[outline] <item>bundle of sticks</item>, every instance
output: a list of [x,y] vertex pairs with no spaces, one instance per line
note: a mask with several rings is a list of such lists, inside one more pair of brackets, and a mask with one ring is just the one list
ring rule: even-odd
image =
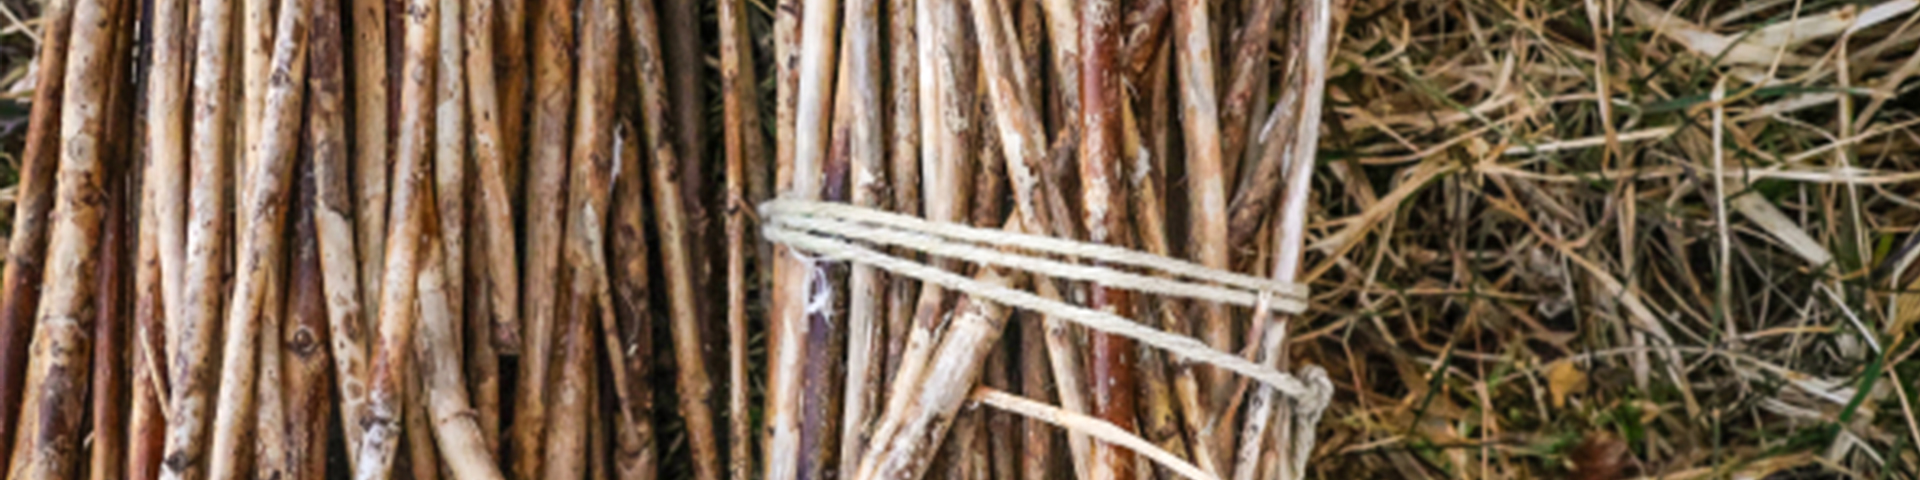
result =
[[[1340,7],[1327,0],[781,0],[775,6],[741,0],[47,0],[0,314],[0,457],[10,479],[458,478],[463,480],[621,478],[1297,478],[1308,455],[1285,426],[1296,405],[1275,389],[1192,359],[863,264],[827,261],[756,238],[754,206],[773,198],[844,203],[952,224],[1125,248],[1290,283],[1299,269],[1322,93]],[[1028,271],[931,256],[938,269],[1122,317],[1284,370],[1288,318],[1220,303],[1170,299]],[[709,119],[708,81],[718,80],[719,114]]]

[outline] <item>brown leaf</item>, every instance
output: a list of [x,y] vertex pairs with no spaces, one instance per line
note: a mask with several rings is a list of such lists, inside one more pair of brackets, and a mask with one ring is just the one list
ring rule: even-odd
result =
[[1561,360],[1553,363],[1549,368],[1547,374],[1549,391],[1553,405],[1557,408],[1564,407],[1568,394],[1583,393],[1587,390],[1587,374],[1575,366],[1571,361]]
[[1624,478],[1627,465],[1630,458],[1628,446],[1610,433],[1601,432],[1589,434],[1568,452],[1568,459],[1573,465],[1570,480],[1608,480]]

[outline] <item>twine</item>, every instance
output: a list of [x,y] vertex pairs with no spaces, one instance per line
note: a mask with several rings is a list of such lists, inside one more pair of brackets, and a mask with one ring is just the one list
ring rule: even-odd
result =
[[[1090,282],[1108,287],[1150,294],[1267,309],[1288,314],[1302,313],[1307,307],[1307,286],[1205,267],[1191,262],[1107,245],[1072,241],[1058,238],[939,222],[846,204],[780,199],[761,204],[762,238],[806,255],[804,261],[845,261],[928,282],[974,297],[1076,323],[1092,330],[1129,338],[1185,359],[1240,374],[1286,395],[1297,406],[1293,462],[1303,464],[1314,443],[1313,432],[1334,391],[1323,370],[1310,366],[1302,370],[1307,380],[1210,347],[1194,337],[1163,331],[1120,316],[1049,299],[1027,291],[982,282],[949,271],[882,252],[879,247],[900,247],[936,256],[1030,272],[1042,276]],[[1165,276],[1154,276],[1118,268],[1128,267]]]

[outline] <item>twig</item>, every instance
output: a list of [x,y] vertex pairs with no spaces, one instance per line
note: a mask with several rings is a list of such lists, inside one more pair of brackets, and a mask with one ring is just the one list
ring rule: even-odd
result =
[[[352,36],[351,90],[354,101],[352,108],[353,209],[328,208],[333,211],[353,214],[356,243],[357,261],[361,315],[365,331],[377,330],[382,281],[388,229],[390,130],[388,111],[392,89],[388,75],[387,7],[385,0],[350,0]],[[359,432],[346,433],[349,448],[359,452]],[[352,403],[343,405],[342,415],[364,417]],[[350,431],[359,430],[357,422],[346,428]],[[348,455],[350,462],[358,462],[354,455]],[[334,300],[331,306],[340,306],[339,300]]]
[[[12,442],[16,437],[27,364],[45,267],[50,214],[54,206],[55,176],[61,153],[63,105],[74,0],[52,0],[43,7],[42,20],[45,24],[36,67],[37,71],[28,130],[20,162],[12,229],[9,237],[7,259],[0,295],[4,295],[4,307],[0,307],[0,446]],[[0,465],[11,465],[6,461],[13,449],[0,447]]]
[[446,264],[440,236],[434,235],[419,242],[426,257],[416,282],[419,295],[419,335],[414,337],[413,354],[418,355],[434,432],[441,453],[454,478],[465,480],[499,480],[503,477],[473,417],[460,364],[460,346],[456,338],[456,319],[452,314],[450,291],[445,290]]
[[[272,332],[283,345],[283,385],[262,385],[262,395],[270,388],[284,388],[285,422],[280,427],[287,442],[285,463],[292,478],[324,478],[326,473],[328,425],[332,412],[333,366],[329,360],[328,339],[330,324],[325,286],[326,280],[317,225],[319,199],[316,193],[319,172],[312,159],[301,161],[290,212],[292,242],[289,255],[285,323],[284,332]],[[331,69],[333,88],[338,88],[339,73],[337,8],[333,2],[319,2],[313,12],[312,53],[318,53],[319,43],[335,42]],[[317,99],[306,104],[309,125],[320,123],[319,115],[339,116],[338,99],[331,100],[336,110],[323,114]],[[310,63],[315,80],[309,83],[309,96],[316,96],[320,92],[321,58],[313,57]],[[345,158],[335,148],[334,162]],[[331,26],[321,26],[322,22],[333,22]]]
[[[766,160],[760,130],[758,93],[744,0],[720,0],[718,6],[723,107],[727,128],[723,129],[725,156],[725,194],[721,199],[726,217],[727,253],[728,407],[729,434],[728,473],[730,478],[748,478],[751,473],[753,437],[748,404],[748,356],[746,259],[747,228],[745,214],[751,200],[748,162],[763,170]],[[645,312],[646,245],[641,232],[639,157],[640,146],[630,137],[623,141],[623,154],[629,153],[633,161],[624,161],[620,182],[627,182],[631,171],[633,180],[629,187],[621,188],[616,220],[631,218],[633,232],[615,228],[616,264],[626,266],[621,287],[616,289],[632,312]],[[624,338],[630,338],[629,344],[651,337],[639,323],[640,314],[628,313],[622,328]],[[631,439],[647,458],[654,455],[650,428],[646,437]],[[644,375],[645,364],[630,358],[628,362],[637,364],[633,373]],[[620,252],[631,250],[623,261]],[[621,210],[630,197],[631,205]],[[641,403],[650,409],[651,401]]]
[[[642,383],[630,380],[648,378],[653,357],[652,314],[649,297],[649,246],[645,234],[643,197],[646,183],[641,156],[641,144],[632,125],[622,120],[614,131],[617,166],[610,223],[612,262],[610,276],[614,314],[619,325],[616,332],[602,332],[609,335],[618,333],[620,351],[627,352],[624,363],[611,367],[625,370],[630,381],[619,408],[629,413],[635,421],[621,422],[615,430],[616,443],[615,460],[616,476],[622,480],[650,480],[657,477],[660,450],[651,418],[654,410],[652,390]],[[737,401],[742,405],[738,416],[730,417],[735,426],[733,473],[745,473],[744,456],[751,433],[741,431],[746,425],[744,380],[735,380],[740,383]],[[734,358],[741,362],[739,369],[744,370],[745,345],[738,345]],[[744,344],[744,331],[738,340]]]
[[[848,52],[843,61],[847,68],[840,76],[847,80],[848,89],[842,91],[851,112],[850,122],[855,126],[850,132],[851,203],[857,206],[880,207],[888,201],[885,190],[887,184],[884,139],[878,127],[882,125],[879,1],[875,0],[849,0],[846,5],[847,16],[844,32]],[[875,416],[884,379],[885,346],[881,330],[886,324],[887,281],[880,272],[870,267],[854,266],[849,276],[847,292],[849,305],[847,316],[846,388],[842,400],[844,404],[843,434],[840,440],[840,472],[854,472],[858,467],[861,453],[865,451],[870,424]]]
[[[920,163],[921,146],[920,133],[918,62],[916,31],[916,7],[918,0],[888,0],[888,19],[889,112],[888,145],[890,186],[893,193],[893,211],[918,216],[922,210]],[[908,330],[915,308],[915,297],[920,289],[916,282],[892,278],[890,285],[886,331],[895,333],[888,336],[882,384],[892,384],[906,347],[906,336],[898,334]]]
[[663,274],[668,294],[675,359],[678,366],[677,388],[680,412],[685,421],[694,461],[695,479],[708,480],[720,479],[719,452],[709,398],[712,388],[704,359],[699,310],[700,295],[693,271],[697,260],[692,257],[687,243],[697,239],[687,216],[679,161],[666,136],[668,113],[664,74],[661,69],[659,27],[651,5],[643,1],[629,1],[627,6],[639,80],[643,142],[649,152],[652,196],[658,235],[660,239]]
[[114,34],[126,2],[111,0],[77,1],[72,12],[73,29],[61,109],[59,163],[56,193],[47,240],[47,265],[56,266],[46,278],[33,335],[34,352],[28,359],[23,393],[21,416],[8,477],[26,480],[73,478],[77,466],[81,423],[85,413],[89,351],[95,314],[94,279],[100,254],[100,233],[108,215],[103,208],[105,173],[117,159],[111,158],[115,132],[109,131],[110,99],[116,85],[114,60],[122,58]]
[[385,480],[392,475],[394,461],[403,432],[401,410],[408,381],[408,354],[413,345],[414,303],[419,293],[414,280],[419,272],[423,232],[430,231],[432,193],[428,178],[432,171],[428,162],[431,146],[434,56],[437,52],[437,24],[440,20],[435,3],[417,0],[408,6],[404,81],[401,86],[402,116],[394,174],[395,185],[389,218],[394,222],[385,244],[387,250],[379,323],[381,332],[374,350],[371,368],[368,409],[359,427],[363,430],[361,447],[356,453],[355,480]]
[[[343,88],[346,81],[341,18],[338,11],[343,2],[323,2],[315,9],[310,61],[309,103],[311,111],[308,122],[314,172],[313,213],[324,295],[330,353],[334,364],[341,423],[348,451],[357,451],[361,443],[359,423],[365,417],[367,387],[370,381],[367,364],[368,344],[360,276],[374,276],[374,271],[359,272],[358,253],[366,250],[365,244],[356,245],[354,190],[349,181],[350,162]],[[383,209],[383,204],[360,204],[359,209]],[[355,89],[356,96],[367,90]],[[350,462],[358,461],[351,455],[347,456]]]
[[[567,177],[568,126],[571,119],[573,66],[569,52],[575,29],[569,1],[543,0],[535,3],[532,56],[535,67],[530,141],[527,151],[524,275],[521,310],[523,340],[514,407],[515,418],[510,432],[514,480],[532,480],[540,476],[547,405],[545,400],[558,304],[555,299],[561,258],[564,196]],[[503,116],[513,113],[503,108]]]
[[486,336],[496,349],[506,353],[517,353],[520,344],[519,299],[519,271],[517,267],[510,191],[507,180],[507,147],[512,141],[505,137],[503,103],[493,67],[497,58],[494,25],[499,19],[495,18],[496,0],[467,0],[465,33],[467,85],[471,111],[473,142],[473,162],[477,165],[478,181],[475,187],[475,204],[481,233],[478,242],[484,249],[485,278],[477,287],[490,303],[491,317],[483,319],[491,323],[491,334]]

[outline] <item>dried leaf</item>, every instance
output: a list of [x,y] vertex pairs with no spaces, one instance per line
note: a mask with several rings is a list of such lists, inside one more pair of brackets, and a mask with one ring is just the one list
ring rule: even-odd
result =
[[1553,405],[1557,408],[1565,406],[1567,395],[1578,393],[1585,393],[1588,385],[1586,373],[1578,368],[1571,361],[1561,360],[1553,363],[1547,371],[1549,391]]

